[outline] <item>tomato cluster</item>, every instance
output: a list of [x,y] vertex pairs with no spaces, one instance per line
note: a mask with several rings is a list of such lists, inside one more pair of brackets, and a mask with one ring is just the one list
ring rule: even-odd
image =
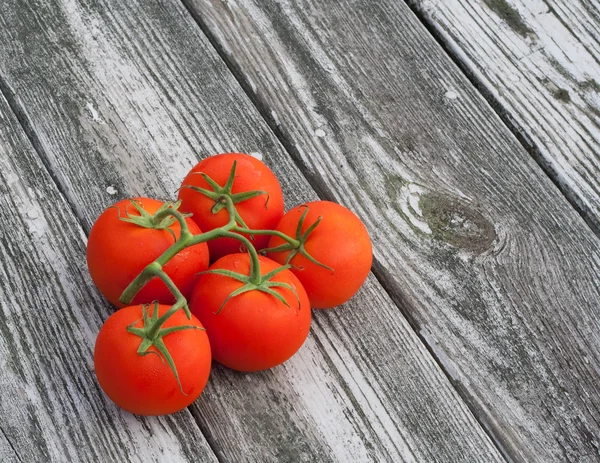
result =
[[200,395],[208,380],[212,360],[239,371],[251,372],[271,368],[284,362],[297,352],[308,336],[311,320],[311,309],[332,308],[349,300],[365,281],[372,263],[371,243],[365,226],[355,214],[341,205],[326,201],[317,201],[295,207],[285,214],[282,190],[276,177],[264,163],[247,154],[227,153],[207,158],[198,163],[183,180],[177,202],[165,202],[147,198],[134,198],[118,202],[103,212],[93,226],[88,240],[87,259],[91,277],[102,294],[119,309],[104,323],[97,338],[94,355],[95,369],[100,386],[117,405],[135,414],[154,415],[173,413],[189,405]]

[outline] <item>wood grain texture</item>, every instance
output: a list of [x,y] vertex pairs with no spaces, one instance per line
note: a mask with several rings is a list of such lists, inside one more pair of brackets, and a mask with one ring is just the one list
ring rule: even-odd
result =
[[137,418],[119,409],[106,398],[98,386],[94,372],[93,349],[95,338],[102,322],[111,312],[109,305],[98,296],[89,278],[85,262],[85,235],[65,200],[59,193],[4,99],[0,97],[0,287],[0,461],[44,462],[87,461],[190,461],[213,462],[217,461],[188,410],[167,418]]
[[235,72],[319,192],[354,209],[371,229],[375,247],[375,272],[410,318],[480,420],[509,458],[515,461],[595,461],[599,460],[600,398],[600,242],[403,2],[391,0],[372,2],[365,0],[328,1],[188,0],[190,9]]
[[6,437],[0,428],[0,461],[8,463],[20,463],[20,461],[17,454]]
[[[76,2],[72,0],[33,3],[11,0],[1,3],[0,54],[0,78],[29,133],[87,230],[100,212],[117,199],[132,195],[173,196],[186,172],[200,156],[231,149],[259,153],[280,177],[289,206],[317,197],[180,2],[161,0]],[[357,298],[337,311],[315,313],[315,322],[307,344],[289,364],[264,373],[244,375],[215,367],[207,389],[191,410],[221,461],[293,462],[304,461],[422,461],[485,462],[503,461],[500,455],[380,285],[371,277]]]
[[600,236],[600,3],[593,0],[407,0],[425,16],[428,24],[437,31],[451,52],[469,71],[507,121],[533,151],[536,157]]

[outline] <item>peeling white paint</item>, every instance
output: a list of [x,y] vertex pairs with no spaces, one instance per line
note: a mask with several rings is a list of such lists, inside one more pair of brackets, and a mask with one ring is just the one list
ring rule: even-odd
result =
[[259,152],[251,152],[248,154],[253,157],[259,160],[259,161],[263,161],[263,154]]
[[271,112],[271,116],[274,122],[277,126],[281,125],[278,115],[273,109]]
[[420,195],[424,192],[422,188],[415,184],[409,184],[408,188],[410,193],[408,199],[410,205],[414,212],[416,212],[418,216],[422,217],[422,212],[419,203],[420,199]]
[[257,93],[257,89],[256,85],[254,81],[251,77],[247,76],[246,77],[247,81],[250,86],[251,89],[253,93]]
[[458,94],[454,91],[452,90],[450,90],[446,92],[444,96],[448,99],[450,100],[454,100],[458,98]]
[[318,129],[314,131],[314,135],[317,137],[322,138],[326,136],[326,132],[325,131],[321,129]]
[[600,151],[600,131],[597,124],[597,112],[600,108],[600,98],[594,89],[600,82],[600,66],[595,56],[599,51],[596,38],[597,20],[582,0],[572,0],[550,10],[545,0],[510,0],[509,5],[518,11],[530,33],[522,35],[481,1],[439,0],[417,0],[417,4],[426,11],[446,44],[473,75],[505,110],[505,116],[529,143],[538,148],[544,160],[555,174],[555,180],[566,188],[582,209],[599,218],[600,165],[596,154]]
[[400,205],[402,212],[414,227],[427,234],[431,234],[432,232],[429,225],[418,217],[422,217],[422,211],[419,205],[420,197],[424,192],[423,188],[416,184],[412,183],[401,188],[398,200],[400,201]]
[[85,107],[93,121],[98,123],[102,125],[103,124],[105,124],[104,120],[100,117],[98,111],[96,110],[91,102],[88,102]]
[[118,193],[118,190],[112,185],[111,185],[106,188],[106,192],[111,195],[114,195]]

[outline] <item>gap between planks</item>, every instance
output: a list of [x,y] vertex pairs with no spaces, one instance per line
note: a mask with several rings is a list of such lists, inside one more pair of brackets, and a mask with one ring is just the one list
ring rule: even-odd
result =
[[519,125],[515,119],[510,116],[509,112],[477,76],[475,72],[469,68],[467,61],[457,46],[453,46],[445,37],[438,26],[419,6],[415,0],[403,0],[421,23],[427,30],[448,56],[461,71],[503,123],[529,154],[574,209],[583,219],[593,232],[600,238],[600,228],[591,216],[582,208],[577,200],[576,193],[572,192],[567,184],[561,184],[556,173],[544,157],[541,151],[529,137],[525,128]]
[[[73,200],[67,194],[48,163],[48,158],[44,156],[41,141],[23,113],[20,106],[16,102],[15,95],[0,73],[0,97],[3,95],[24,133],[35,151],[47,174],[51,179],[55,187],[68,205],[70,211],[76,219],[86,237],[90,234],[85,226],[86,222],[74,206]],[[187,409],[190,413],[194,422],[204,437],[213,454],[219,463],[226,463],[223,456],[218,452],[214,441],[200,423],[200,419],[190,405]],[[0,426],[0,433],[9,445],[19,462],[23,462],[22,461],[12,443],[8,438]]]
[[[228,44],[226,40],[219,36],[219,26],[224,26],[221,24],[217,24],[216,26],[214,25],[216,32],[214,37],[219,40],[224,40],[223,44],[224,44],[223,48],[215,47],[218,50],[222,52],[224,51],[226,55],[230,56],[232,61],[235,61],[232,65],[226,57],[221,56],[223,60],[227,63],[229,68],[236,77],[240,83],[244,88],[244,89],[248,94],[248,84],[254,93],[257,93],[254,87],[253,82],[249,76],[247,82],[245,78],[240,79],[239,74],[235,71],[239,68],[245,72],[246,70],[243,65],[244,64],[248,66],[252,69],[252,61],[250,60],[251,56],[247,55],[248,60],[244,63],[243,58],[240,65],[236,64],[238,55],[232,55],[232,48],[228,48]],[[271,129],[275,134],[279,133],[278,131],[279,123],[278,118],[276,113],[269,114],[269,111],[264,108],[261,103],[262,100],[258,101],[258,105],[250,95],[250,99],[261,112],[262,117],[268,122]],[[539,167],[532,158],[529,162],[524,163],[529,167],[536,177],[539,177],[541,185],[548,185],[551,183],[547,180],[551,180],[544,174],[539,171]],[[579,218],[581,216],[575,212],[577,211],[572,207],[570,203],[563,203],[561,201],[559,202],[565,205],[563,211],[569,215]],[[515,138],[511,131],[507,130],[505,135],[507,140],[510,140],[511,148],[513,151],[517,147],[522,146],[518,143],[514,143]],[[198,0],[197,6],[199,12],[195,14],[197,14],[200,18],[204,17],[202,15],[203,12],[207,13],[209,19],[206,21],[210,21],[211,17],[210,14],[210,10],[203,11],[201,5],[205,5]],[[542,192],[546,191],[553,191],[552,196],[556,196],[557,199],[562,197],[564,198],[563,194],[558,194],[551,186],[549,190],[546,190],[545,186],[541,190]],[[506,128],[506,125],[496,118],[492,117],[493,122],[499,127]],[[481,96],[479,92],[471,91],[471,99],[475,98],[480,100],[480,96]],[[590,231],[587,225],[583,226],[581,223],[582,227],[581,231],[586,235]],[[322,195],[323,189],[327,190],[327,185],[325,185],[320,188],[317,185],[317,191],[321,192],[321,196],[330,196],[328,195]],[[217,2],[212,3],[206,2],[207,9],[211,7],[216,8]],[[231,34],[230,38],[233,37],[233,41],[234,47],[236,44],[236,40],[240,35]],[[482,107],[488,106],[483,102],[486,100],[482,100],[482,102],[478,102],[477,104]],[[394,275],[389,276],[390,280],[389,281],[390,284],[395,284],[393,279]],[[233,16],[233,11],[237,12],[232,4],[231,9],[233,10],[228,12]],[[492,433],[494,430],[494,422],[488,423],[488,425],[492,426],[491,431]],[[381,278],[389,278],[385,274],[385,272],[378,276]],[[312,183],[315,179],[309,175],[306,176]],[[404,305],[405,310],[411,310],[411,305],[406,306]],[[232,30],[225,28],[227,32],[223,32],[224,35],[226,35]],[[230,5],[228,4],[231,2],[227,2],[223,8],[227,9]],[[530,156],[527,155],[523,157],[523,161],[527,160]],[[194,5],[194,0],[186,0],[192,4],[190,5]],[[285,140],[280,137],[280,141],[285,145]],[[565,452],[565,448],[559,443],[560,448]],[[499,427],[500,432],[499,436],[502,436],[502,429],[503,428]],[[464,76],[463,71],[455,73]],[[309,165],[310,163],[304,155],[304,159]],[[421,26],[423,24],[419,21],[414,21]],[[494,110],[494,112],[488,110],[490,112],[488,113],[496,115]],[[511,443],[509,438],[507,442],[510,447]],[[305,164],[299,164],[300,169],[304,170],[301,166]],[[192,14],[198,22],[202,23],[202,21],[198,21],[198,19]],[[211,34],[208,34],[204,33],[210,38]],[[315,136],[320,137],[316,132],[315,131]],[[210,41],[212,41],[214,47],[214,38]],[[435,360],[443,361],[443,359],[437,359]],[[426,33],[427,36],[430,36],[430,33]],[[302,161],[295,161],[297,164]],[[499,250],[505,249],[502,246]],[[256,59],[256,55],[251,58]],[[275,127],[273,127],[273,123],[271,121],[275,123]],[[595,235],[594,238],[590,238],[593,240],[596,239]],[[260,23],[262,27],[265,24]],[[405,3],[402,7],[406,7]],[[238,20],[240,16],[236,16]],[[579,219],[575,222],[579,223]],[[509,432],[508,436],[510,437],[511,435]],[[210,25],[210,22],[205,23]],[[426,341],[428,336],[425,336]],[[523,447],[522,450],[526,448],[528,447]],[[266,70],[267,74],[270,72]],[[306,128],[305,128],[305,130],[311,130]],[[437,41],[435,45],[438,45]],[[243,57],[246,55],[242,55],[242,59]],[[259,73],[260,75],[260,71],[256,71]],[[293,119],[291,123],[294,123]],[[383,269],[379,269],[380,272]],[[398,297],[402,297],[399,294]],[[463,399],[464,401],[464,397],[460,397]],[[486,425],[484,428],[487,429]],[[324,69],[327,71],[329,69]],[[243,75],[245,73],[240,73]],[[242,15],[244,13],[239,14]],[[594,235],[589,234],[592,236]],[[482,410],[477,409],[480,411]],[[285,129],[285,127],[282,128]],[[496,146],[493,147],[496,148]],[[399,301],[402,302],[402,300]],[[544,449],[545,452],[545,446]],[[264,68],[263,71],[264,73]],[[274,73],[275,75],[275,70]],[[511,191],[513,190],[508,190]],[[434,347],[436,346],[431,346]],[[485,417],[485,412],[484,415]]]
[[[248,98],[256,108],[265,122],[290,156],[294,163],[303,174],[320,198],[335,201],[325,193],[319,184],[313,177],[308,169],[299,162],[300,157],[295,147],[279,128],[277,122],[273,117],[266,104],[262,102],[255,92],[239,67],[229,59],[208,27],[189,5],[187,0],[181,0],[186,9],[234,77]],[[434,360],[449,382],[456,391],[464,405],[469,409],[479,425],[506,461],[511,461],[510,456],[501,443],[480,418],[477,412],[466,398],[464,389],[459,387],[434,348],[424,337],[416,321],[409,311],[405,309],[408,302],[401,299],[401,295],[394,291],[382,276],[376,261],[374,261],[372,270],[373,274],[407,321],[415,334]],[[452,59],[468,77],[473,84],[477,83],[468,73],[466,68],[453,56],[418,14],[419,19],[433,35],[437,42],[441,44]],[[198,417],[197,421],[202,433],[206,435],[202,426],[198,421]],[[476,85],[477,89],[481,92],[483,90]],[[212,448],[213,443],[207,439]],[[409,5],[412,11],[417,12]]]
[[[0,73],[0,95],[3,95],[10,109],[15,116],[19,124],[32,146],[45,169],[47,174],[51,179],[61,196],[65,198],[72,214],[76,217],[77,221],[85,231],[84,223],[84,219],[78,212],[74,206],[72,201],[52,170],[47,157],[43,155],[43,149],[41,141],[25,116],[19,104],[17,104],[15,94]],[[86,235],[89,233],[86,230]]]
[[13,460],[13,456],[18,462],[23,463],[23,461],[20,457],[15,448],[13,444],[8,437],[0,425],[0,445],[2,445],[4,443],[8,444],[7,450],[11,453],[7,455],[3,450],[1,446],[0,447],[0,456],[8,460],[1,460],[5,463],[9,463]]
[[[467,407],[464,407],[464,410],[468,412],[464,414],[467,415],[469,415],[470,418],[473,418],[473,430],[477,429],[477,433],[478,437],[480,432],[481,434],[482,439],[486,435],[481,428],[478,423],[475,422],[474,417],[472,417],[472,414],[469,414],[468,411]],[[461,404],[461,406],[460,408],[462,409],[462,400],[460,399],[457,400],[453,397],[457,397],[452,394],[453,398],[453,400],[456,400],[456,404]],[[46,155],[47,155],[48,148],[43,146],[45,145],[43,143],[39,146],[41,146],[42,150],[44,150]],[[490,444],[489,449],[494,449],[490,440]],[[487,454],[489,455],[487,456],[494,454],[494,455],[497,453],[493,452],[491,452]],[[454,390],[454,389],[450,387],[448,388],[449,392]],[[421,346],[422,345],[420,341],[415,345]],[[394,307],[391,309],[395,311],[396,308],[394,304],[392,307]],[[25,111],[27,108],[24,106],[21,108]],[[89,112],[92,112],[91,117],[94,118],[93,112],[91,111]],[[15,104],[18,104],[19,102],[20,101],[16,100]],[[486,438],[485,440],[487,444],[488,439]],[[434,365],[433,361],[432,363],[431,361],[431,365]],[[445,378],[441,375],[440,376],[441,378]],[[64,197],[69,195],[62,195]],[[197,425],[197,421],[195,421],[196,426]],[[89,222],[89,216],[87,221]],[[86,228],[84,223],[84,229]],[[430,359],[433,359],[433,357],[430,357]],[[43,134],[44,132],[42,131],[41,133]],[[468,424],[471,425],[471,422]],[[194,23],[194,27],[196,26]],[[203,33],[202,35],[205,37]],[[113,194],[111,193],[109,192],[109,194]],[[382,290],[382,294],[384,294],[383,292]],[[409,332],[411,331],[407,331],[407,333]],[[439,370],[441,374],[441,372],[439,369],[438,372]],[[263,117],[261,116],[260,116],[261,118]],[[465,434],[464,431],[463,434]],[[40,153],[35,153],[38,154]],[[492,460],[487,460],[490,461]]]

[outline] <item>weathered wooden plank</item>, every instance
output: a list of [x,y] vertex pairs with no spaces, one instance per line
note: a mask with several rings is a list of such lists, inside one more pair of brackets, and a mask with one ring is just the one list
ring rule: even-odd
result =
[[188,0],[190,10],[215,43],[318,190],[356,210],[373,231],[376,273],[406,312],[479,418],[510,458],[516,461],[597,461],[599,455],[600,403],[600,280],[600,249],[598,240],[402,1],[384,0],[320,1]]
[[2,430],[0,428],[0,461],[8,463],[20,463],[18,456],[13,448],[10,443],[5,436]]
[[[0,32],[0,74],[29,131],[87,230],[101,210],[116,199],[135,194],[173,196],[186,172],[199,156],[230,149],[260,153],[281,179],[289,205],[315,198],[314,193],[180,2],[163,0],[77,2],[69,0],[36,3],[8,0],[0,5],[3,22]],[[371,277],[358,298],[341,310],[316,313],[312,333],[303,349],[289,364],[261,374],[243,375],[216,367],[206,390],[192,410],[209,441],[222,461],[450,461],[479,462],[501,461],[500,455],[375,279]]]
[[57,189],[8,106],[6,100],[0,95],[0,256],[0,441],[0,461],[44,462],[49,461],[155,461],[159,460],[217,462],[189,410],[167,418],[136,418],[118,409],[102,394],[93,371],[93,346],[100,324],[110,314],[110,309],[93,288],[85,263],[85,236],[69,206]]
[[423,16],[429,25],[436,30],[446,45],[484,90],[492,104],[504,115],[504,119],[515,130],[571,201],[600,236],[600,5],[597,1],[583,0],[558,1],[552,0],[408,0]]

